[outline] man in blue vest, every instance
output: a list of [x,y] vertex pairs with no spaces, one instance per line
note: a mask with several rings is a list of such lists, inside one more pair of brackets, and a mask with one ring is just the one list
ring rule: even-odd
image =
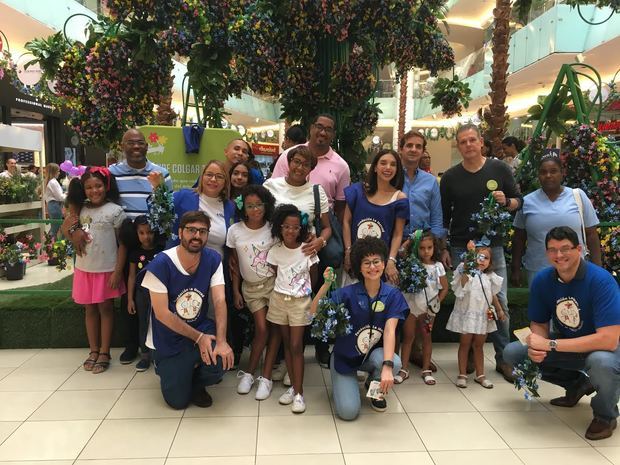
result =
[[[203,211],[191,211],[185,213],[181,219],[178,232],[181,244],[157,255],[147,267],[142,286],[149,290],[152,312],[146,343],[153,351],[153,357],[164,400],[174,409],[184,409],[191,403],[204,408],[212,405],[212,400],[205,388],[218,382],[233,365],[233,352],[226,341],[227,313],[221,257],[217,252],[205,247],[210,227],[210,220]],[[208,317],[208,299],[210,293],[215,309],[215,321]]]

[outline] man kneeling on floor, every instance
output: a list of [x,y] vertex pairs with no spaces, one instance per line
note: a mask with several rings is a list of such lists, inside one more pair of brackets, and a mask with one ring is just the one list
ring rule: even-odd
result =
[[[504,351],[504,359],[513,366],[528,357],[533,361],[540,364],[542,379],[565,388],[565,396],[550,400],[552,405],[570,407],[576,405],[582,396],[597,393],[590,401],[594,417],[585,434],[586,439],[596,440],[610,437],[617,425],[618,409],[617,405],[620,395],[620,348],[618,344],[620,333],[620,289],[612,276],[605,270],[582,259],[582,247],[574,230],[565,226],[551,229],[545,239],[547,257],[552,266],[542,270],[535,276],[531,288],[528,309],[531,333],[526,339],[527,347],[517,341],[507,345]],[[554,322],[550,334],[550,321]]]
[[[178,232],[180,245],[158,254],[147,267],[142,286],[148,289],[153,310],[146,344],[152,349],[156,372],[160,377],[163,399],[174,409],[185,409],[190,402],[200,407],[209,407],[213,401],[205,388],[219,382],[233,363],[233,353],[226,341],[227,310],[225,301],[224,278],[221,258],[218,253],[205,247],[211,223],[207,215],[199,211],[189,211],[182,216]],[[209,292],[215,309],[215,322],[207,316]]]

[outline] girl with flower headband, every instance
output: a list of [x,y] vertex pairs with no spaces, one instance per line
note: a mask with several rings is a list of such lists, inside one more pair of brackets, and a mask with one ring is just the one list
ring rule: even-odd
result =
[[[253,316],[255,329],[248,366],[246,372],[239,370],[237,376],[240,380],[237,389],[238,394],[249,394],[255,381],[254,375],[268,339],[267,314],[270,296],[274,289],[275,275],[273,268],[267,263],[267,255],[274,242],[271,232],[271,220],[274,209],[275,200],[271,193],[261,185],[247,185],[235,201],[241,221],[231,226],[228,231],[226,245],[231,250],[229,266],[231,271],[234,310],[241,311],[247,306]],[[267,399],[271,391],[271,364],[265,367],[268,377],[258,376],[258,387],[255,398],[259,400]]]
[[89,167],[81,177],[72,179],[68,191],[67,200],[72,212],[65,220],[62,227],[63,233],[68,238],[76,229],[82,229],[88,234],[88,240],[84,252],[76,257],[72,295],[75,302],[85,306],[85,320],[90,352],[83,365],[85,370],[97,374],[107,370],[110,363],[110,348],[113,324],[113,299],[125,293],[125,287],[122,273],[126,257],[119,253],[118,236],[125,214],[119,203],[119,192],[114,178],[106,167]]
[[283,343],[286,362],[292,385],[279,399],[280,404],[287,405],[292,404],[292,413],[302,413],[306,410],[303,396],[304,348],[303,340],[305,327],[309,324],[308,315],[311,303],[312,282],[316,280],[318,257],[314,254],[306,256],[302,250],[302,245],[309,235],[309,227],[308,214],[300,212],[296,205],[284,204],[277,207],[273,215],[271,228],[272,236],[279,241],[269,251],[266,258],[267,262],[274,267],[276,277],[273,291],[270,296],[267,320],[276,326],[272,334],[264,364],[265,368],[263,376],[268,379],[281,339]]
[[456,381],[456,387],[467,388],[467,379],[466,368],[469,351],[473,348],[473,355],[476,374],[474,381],[487,389],[493,388],[493,383],[486,378],[484,372],[484,359],[483,348],[488,333],[498,330],[496,320],[505,320],[506,316],[502,308],[497,296],[501,289],[503,278],[493,272],[491,247],[471,241],[467,244],[468,251],[475,252],[475,259],[473,264],[466,260],[467,265],[459,264],[453,276],[452,287],[456,298],[453,310],[446,325],[446,329],[461,334],[458,352],[458,360],[459,374]]

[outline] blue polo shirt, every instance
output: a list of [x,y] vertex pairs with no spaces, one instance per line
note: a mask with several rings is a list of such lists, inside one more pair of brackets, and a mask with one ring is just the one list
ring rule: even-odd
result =
[[430,229],[433,234],[438,237],[443,237],[446,235],[443,225],[443,217],[439,184],[436,179],[435,176],[418,168],[413,182],[409,178],[405,169],[405,176],[404,185],[402,191],[406,194],[409,201],[410,208],[409,215],[409,223],[405,227],[405,237],[409,236],[412,232],[418,229]]
[[[354,329],[349,335],[338,337],[335,342],[333,352],[336,372],[343,374],[350,374],[355,372],[363,362],[370,345],[370,349],[382,347],[383,332],[387,320],[394,318],[405,320],[409,313],[409,307],[400,290],[388,284],[381,282],[379,292],[375,298],[370,298],[363,284],[359,282],[336,290],[331,295],[331,299],[335,304],[343,303],[350,313],[350,323]],[[370,310],[371,306],[375,311],[371,314]]]
[[563,283],[552,266],[541,270],[535,277],[531,287],[528,308],[528,313],[530,320],[539,323],[547,323],[553,318],[555,329],[565,338],[574,338],[594,334],[597,328],[615,325],[620,325],[620,288],[610,273],[593,263],[582,260],[576,275],[569,283]]
[[128,217],[132,219],[140,215],[148,214],[147,198],[152,194],[152,187],[147,178],[150,173],[154,171],[160,172],[164,177],[164,181],[167,187],[172,191],[172,182],[168,171],[164,168],[147,160],[145,167],[141,169],[136,169],[131,167],[124,161],[110,166],[109,170],[116,180],[120,194],[120,202]]

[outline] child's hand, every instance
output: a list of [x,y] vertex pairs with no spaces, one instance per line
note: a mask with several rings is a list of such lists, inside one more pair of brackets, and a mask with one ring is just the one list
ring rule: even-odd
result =
[[136,314],[136,312],[135,303],[133,299],[129,300],[128,301],[127,310],[129,314]]
[[163,176],[161,172],[157,171],[152,171],[147,177],[147,179],[151,185],[154,191],[157,187],[159,187],[163,182]]
[[506,319],[506,315],[504,311],[503,310],[499,310],[497,313],[498,315],[498,319],[501,321],[505,321]]
[[121,273],[119,272],[113,271],[108,280],[108,287],[112,289],[114,289],[118,288],[120,281],[121,277]]
[[471,251],[476,249],[474,240],[470,240],[467,244],[466,248]]
[[241,294],[237,291],[235,291],[233,297],[233,303],[235,307],[237,310],[241,310],[244,306],[244,300]]
[[332,284],[336,279],[336,275],[334,269],[331,267],[327,267],[324,272],[323,275],[324,280],[326,284]]

